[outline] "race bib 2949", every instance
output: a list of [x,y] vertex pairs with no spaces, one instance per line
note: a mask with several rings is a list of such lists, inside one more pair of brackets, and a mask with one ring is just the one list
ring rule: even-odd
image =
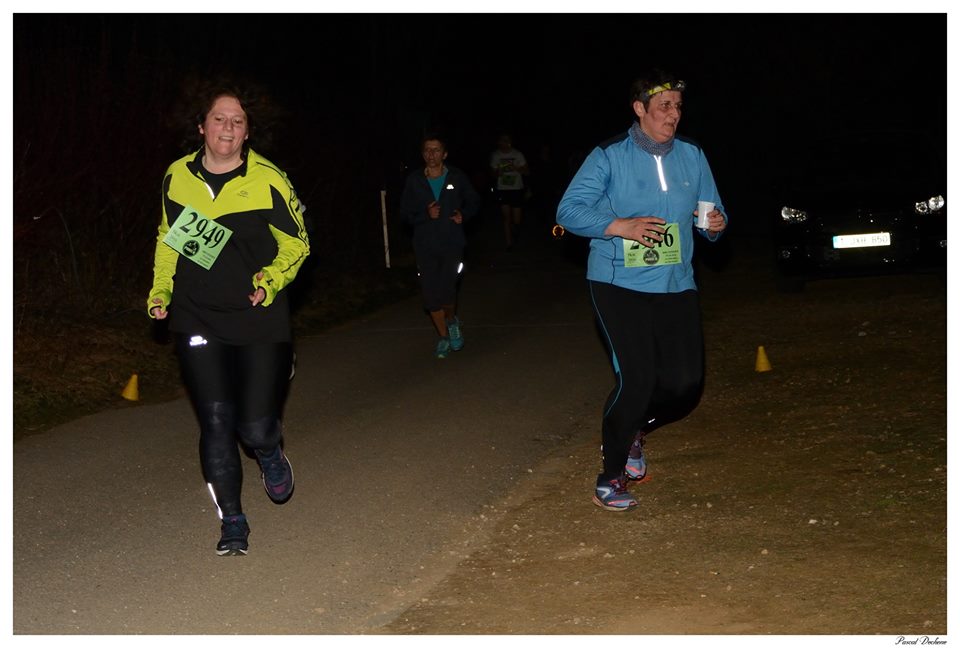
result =
[[207,218],[188,205],[183,210],[173,224],[162,241],[183,256],[209,270],[215,262],[232,234],[231,230],[212,219]]

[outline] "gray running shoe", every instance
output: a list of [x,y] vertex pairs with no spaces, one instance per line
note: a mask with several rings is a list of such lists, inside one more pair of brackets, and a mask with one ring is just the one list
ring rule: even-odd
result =
[[637,502],[635,498],[628,493],[626,486],[626,480],[622,477],[618,479],[607,480],[602,475],[598,475],[593,502],[598,506],[604,509],[619,512],[626,511],[636,506]]
[[633,442],[630,449],[625,467],[625,474],[631,480],[639,482],[643,482],[648,480],[647,467],[643,450],[644,443],[641,437]]

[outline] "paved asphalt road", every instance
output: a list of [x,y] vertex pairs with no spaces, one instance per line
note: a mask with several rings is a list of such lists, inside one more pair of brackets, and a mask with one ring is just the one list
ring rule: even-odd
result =
[[464,278],[461,300],[466,348],[442,362],[432,358],[433,333],[415,298],[329,333],[297,340],[298,364],[285,414],[287,450],[296,474],[296,493],[284,507],[267,500],[253,459],[245,462],[244,506],[252,527],[249,556],[225,558],[214,553],[220,525],[198,468],[196,424],[187,400],[100,413],[14,443],[13,546],[13,630],[15,634],[168,634],[248,633],[355,634],[378,628],[421,597],[484,538],[490,511],[522,476],[572,440],[596,433],[576,422],[593,418],[613,381],[588,305],[582,268],[564,261],[557,245],[546,241],[511,255],[501,253],[476,264]]

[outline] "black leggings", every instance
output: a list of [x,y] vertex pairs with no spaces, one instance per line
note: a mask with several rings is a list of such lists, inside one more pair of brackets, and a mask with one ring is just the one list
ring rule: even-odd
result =
[[623,471],[631,444],[638,433],[682,418],[695,406],[701,394],[704,371],[703,340],[698,295],[694,289],[678,293],[644,293],[590,280],[590,290],[595,310],[609,348],[617,383],[607,399],[602,422],[603,477],[609,479],[618,478]]
[[241,514],[242,468],[238,441],[251,450],[271,451],[282,442],[281,411],[289,382],[293,346],[288,342],[235,346],[196,336],[177,334],[176,345],[182,375],[196,412],[200,427],[200,458],[204,477],[210,486],[223,516]]

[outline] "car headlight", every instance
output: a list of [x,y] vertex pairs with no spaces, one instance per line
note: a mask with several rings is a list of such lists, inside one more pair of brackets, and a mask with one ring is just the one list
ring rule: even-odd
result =
[[807,213],[803,210],[793,208],[784,206],[781,211],[781,215],[784,222],[791,223],[799,223],[807,220]]
[[925,201],[917,202],[915,208],[916,213],[923,214],[935,213],[941,210],[945,204],[945,200],[942,196],[939,195],[932,197]]

